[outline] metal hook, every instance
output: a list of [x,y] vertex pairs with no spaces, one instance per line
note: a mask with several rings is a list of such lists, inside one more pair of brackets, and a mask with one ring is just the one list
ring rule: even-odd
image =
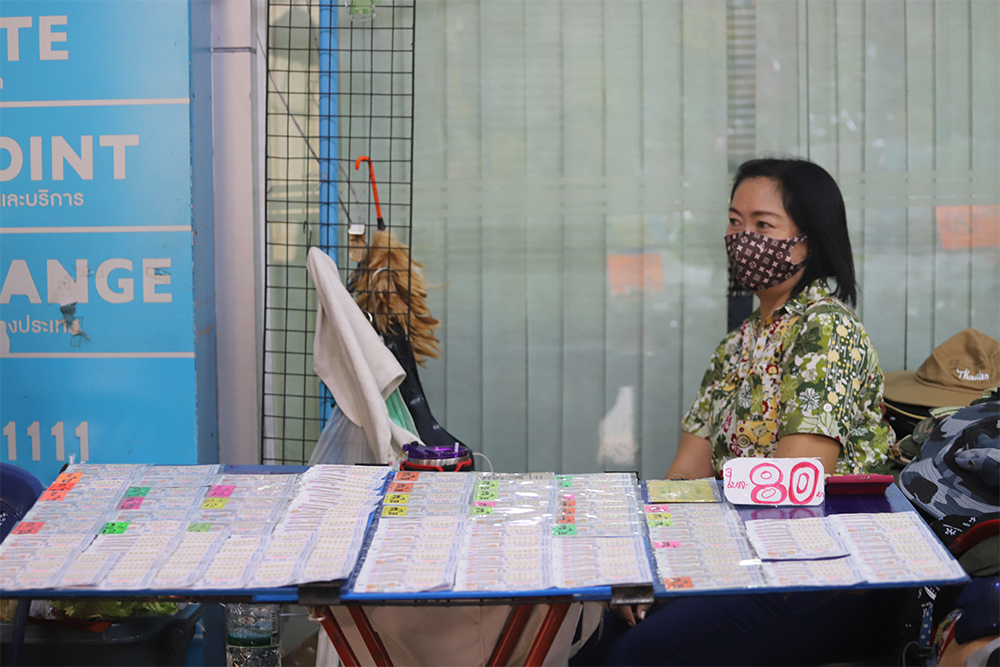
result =
[[372,162],[368,156],[363,155],[358,157],[355,162],[355,169],[358,170],[362,161],[366,161],[368,163],[369,171],[369,175],[376,207],[377,217],[377,225],[379,230],[385,230],[385,224],[382,216],[375,177]]

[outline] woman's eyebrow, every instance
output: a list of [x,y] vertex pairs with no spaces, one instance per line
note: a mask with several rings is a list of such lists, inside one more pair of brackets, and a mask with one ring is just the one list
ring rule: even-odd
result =
[[[751,213],[750,212],[750,216],[767,216],[780,217],[780,214],[771,211],[763,210],[758,210]],[[729,211],[738,215],[743,215],[740,211],[730,206]]]

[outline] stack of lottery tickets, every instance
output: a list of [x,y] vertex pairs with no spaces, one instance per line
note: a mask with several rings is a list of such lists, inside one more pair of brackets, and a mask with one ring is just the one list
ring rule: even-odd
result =
[[746,537],[738,514],[731,505],[713,503],[699,504],[672,503],[645,505],[645,511],[650,541],[653,545],[657,569],[661,580],[668,590],[685,589],[710,590],[761,586],[765,583],[759,564]]
[[556,586],[563,588],[578,588],[602,585],[651,583],[652,577],[646,552],[641,510],[641,496],[635,477],[626,473],[557,476],[558,512],[553,530],[554,581]]
[[462,592],[507,592],[651,582],[651,574],[644,546],[637,487],[634,477],[622,474],[600,474],[569,477],[543,473],[450,473],[406,472],[397,474],[386,495],[377,530],[353,590],[360,593],[394,593],[447,590]]
[[219,466],[79,465],[70,466],[48,489],[0,548],[0,584],[5,590],[86,587],[108,590],[182,589],[221,590],[268,587],[344,578],[350,573],[358,557],[369,516],[379,501],[387,469],[344,466],[316,466],[304,474],[249,475],[221,474]]

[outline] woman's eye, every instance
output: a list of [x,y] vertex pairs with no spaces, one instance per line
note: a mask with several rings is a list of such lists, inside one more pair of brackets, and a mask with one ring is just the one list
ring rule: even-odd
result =
[[735,219],[729,219],[729,225],[731,226],[735,226],[739,224],[739,221]]
[[766,222],[761,220],[756,222],[756,225],[758,229],[770,229],[774,227],[770,224]]

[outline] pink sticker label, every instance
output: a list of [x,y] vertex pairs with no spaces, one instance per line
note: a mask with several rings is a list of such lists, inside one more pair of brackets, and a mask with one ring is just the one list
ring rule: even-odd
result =
[[496,501],[476,501],[473,506],[480,507],[496,507]]
[[217,485],[212,487],[206,497],[221,498],[227,498],[231,496],[236,489],[236,485]]
[[126,510],[139,509],[142,505],[145,497],[137,496],[124,498],[120,504],[119,509]]
[[654,548],[660,549],[669,548],[677,548],[681,545],[676,541],[669,541],[665,542],[654,542]]
[[670,509],[668,505],[645,505],[645,513],[669,513]]
[[561,494],[560,496],[560,500],[575,500],[575,495],[573,494]]

